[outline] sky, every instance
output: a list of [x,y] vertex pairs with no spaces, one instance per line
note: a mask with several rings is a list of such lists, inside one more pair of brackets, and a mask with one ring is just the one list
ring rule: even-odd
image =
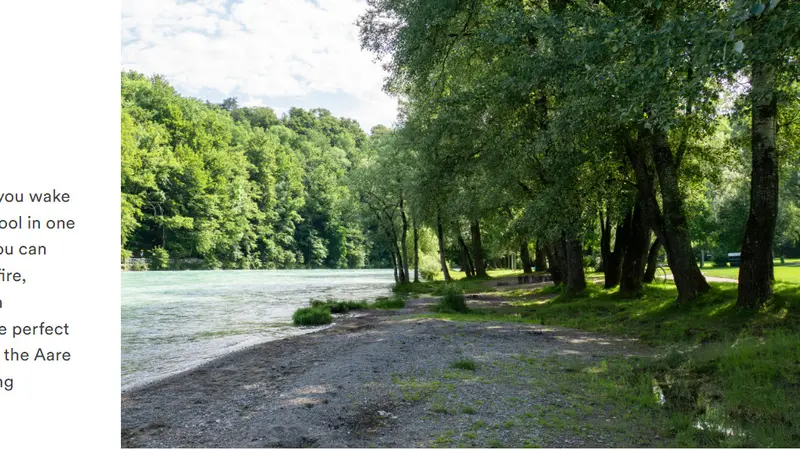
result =
[[147,75],[163,74],[181,94],[217,103],[228,97],[236,97],[240,106],[270,106],[280,115],[293,106],[310,109],[318,107],[329,109],[334,115],[356,119],[367,133],[376,124],[392,125],[396,117],[397,101],[382,91],[384,72],[371,53],[360,49],[356,19],[367,9],[364,0],[122,0],[122,69],[138,71]]

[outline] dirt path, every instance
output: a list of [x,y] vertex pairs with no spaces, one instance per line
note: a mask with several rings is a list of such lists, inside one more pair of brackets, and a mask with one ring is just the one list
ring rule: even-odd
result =
[[[627,410],[607,398],[614,392],[593,387],[591,378],[575,367],[604,367],[605,360],[647,354],[649,350],[629,341],[572,330],[526,324],[491,322],[453,322],[418,317],[432,300],[414,300],[402,311],[370,311],[341,318],[335,325],[323,331],[266,343],[230,355],[193,370],[122,395],[122,447],[307,447],[556,446],[577,447],[662,446],[666,443],[650,428],[646,417],[623,417]],[[472,296],[470,302],[501,302],[500,298]],[[459,360],[467,361],[459,369],[452,365]]]

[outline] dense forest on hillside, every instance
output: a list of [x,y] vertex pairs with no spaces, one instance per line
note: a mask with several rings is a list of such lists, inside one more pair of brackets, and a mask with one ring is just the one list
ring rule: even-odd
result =
[[368,218],[359,214],[356,198],[348,187],[348,175],[358,162],[370,154],[369,138],[355,121],[333,117],[329,111],[320,109],[310,111],[294,108],[279,119],[271,108],[239,108],[233,98],[217,106],[181,96],[161,76],[148,77],[135,73],[123,73],[122,78],[122,240],[123,258],[161,248],[174,258],[201,257],[208,267],[251,268],[328,267],[332,268],[388,266],[388,255]]

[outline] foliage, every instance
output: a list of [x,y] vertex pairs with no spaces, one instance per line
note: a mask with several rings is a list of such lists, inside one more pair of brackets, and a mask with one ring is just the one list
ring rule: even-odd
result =
[[151,250],[150,255],[150,270],[165,270],[169,268],[170,256],[168,251],[160,247],[156,247]]
[[354,120],[334,117],[324,109],[305,110],[294,107],[279,120],[270,108],[241,108],[230,98],[223,107],[180,96],[161,76],[146,77],[134,72],[122,73],[121,195],[122,246],[129,251],[161,247],[177,258],[195,257],[205,259],[210,267],[235,268],[348,267],[386,266],[385,257],[370,244],[375,240],[363,218],[356,214],[357,204],[348,187],[350,170],[369,150],[369,139]]
[[468,306],[467,308],[463,290],[455,283],[445,283],[438,286],[434,292],[435,295],[440,295],[441,297],[436,305],[433,306],[433,311],[446,313],[448,312],[465,313],[469,311]]
[[330,324],[332,320],[331,310],[327,307],[317,306],[316,307],[300,308],[294,312],[292,318],[294,325],[301,326],[309,326]]

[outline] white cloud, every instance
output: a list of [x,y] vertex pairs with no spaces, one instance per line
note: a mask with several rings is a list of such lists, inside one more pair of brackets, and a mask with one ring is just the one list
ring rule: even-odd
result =
[[237,96],[252,104],[259,102],[269,105],[269,97],[311,97],[322,94],[344,94],[358,100],[358,107],[337,109],[336,105],[322,105],[337,115],[348,115],[358,120],[366,129],[377,123],[389,124],[395,120],[396,102],[381,91],[384,73],[371,54],[360,49],[356,19],[367,8],[363,0],[318,0],[316,5],[307,0],[247,0],[236,2],[221,0],[201,0],[191,3],[174,0],[124,0],[122,10],[123,68],[135,70],[148,74],[156,73],[163,74],[181,91],[191,96],[210,89],[224,96]]

